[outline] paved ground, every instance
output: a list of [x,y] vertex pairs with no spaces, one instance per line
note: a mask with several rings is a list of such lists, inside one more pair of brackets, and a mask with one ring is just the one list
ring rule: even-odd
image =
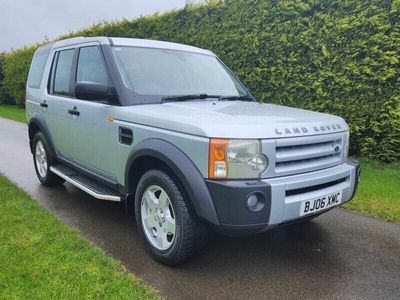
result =
[[153,261],[144,251],[138,239],[134,221],[131,217],[127,217],[121,204],[96,200],[68,184],[60,188],[52,189],[41,186],[36,178],[28,145],[26,125],[0,118],[0,171],[35,198],[43,206],[115,258],[119,259],[134,273],[150,284],[159,289],[162,295],[172,299],[212,298],[231,299],[272,299],[276,298],[317,299],[347,298],[358,299],[400,299],[400,226],[360,215],[343,209],[336,209],[307,224],[299,225],[277,229],[258,236],[246,238],[230,238],[214,235],[207,249],[185,265],[175,268],[166,267]]

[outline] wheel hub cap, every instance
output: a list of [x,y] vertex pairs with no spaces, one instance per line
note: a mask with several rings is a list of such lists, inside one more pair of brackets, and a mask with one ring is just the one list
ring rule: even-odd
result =
[[156,214],[155,219],[159,225],[159,227],[162,227],[162,224],[165,223],[165,218],[162,210],[160,210],[156,208]]

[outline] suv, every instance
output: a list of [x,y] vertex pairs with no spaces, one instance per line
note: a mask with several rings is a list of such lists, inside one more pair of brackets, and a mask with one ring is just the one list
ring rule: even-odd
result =
[[27,83],[26,102],[30,144],[37,176],[42,184],[49,186],[60,185],[67,181],[98,199],[123,202],[128,212],[134,212],[139,232],[150,253],[159,261],[171,265],[183,262],[206,242],[208,227],[226,234],[246,235],[262,232],[284,223],[308,220],[350,200],[354,196],[358,183],[360,170],[357,162],[348,160],[349,136],[348,126],[342,118],[326,114],[270,104],[258,103],[248,90],[217,56],[210,51],[180,44],[148,40],[99,37],[79,37],[60,41],[39,48],[33,58]]

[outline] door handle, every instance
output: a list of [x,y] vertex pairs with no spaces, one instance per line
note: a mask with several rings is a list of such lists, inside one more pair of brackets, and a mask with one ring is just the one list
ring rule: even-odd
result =
[[46,101],[42,102],[44,103],[40,103],[40,106],[44,108],[47,108],[48,107],[48,103],[47,105]]
[[79,116],[80,114],[80,113],[75,106],[73,109],[69,109],[68,112],[70,114],[74,116]]

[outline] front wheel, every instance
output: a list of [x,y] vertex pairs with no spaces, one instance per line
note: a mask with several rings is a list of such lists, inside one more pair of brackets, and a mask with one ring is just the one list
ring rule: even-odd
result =
[[157,261],[170,265],[175,265],[183,262],[189,258],[204,243],[207,234],[206,229],[194,213],[190,205],[190,203],[184,191],[175,179],[166,173],[160,170],[149,170],[141,178],[138,184],[135,197],[135,215],[139,233],[151,254]]
[[34,164],[37,176],[39,180],[43,185],[50,186],[55,186],[63,184],[65,180],[50,171],[50,167],[53,163],[53,159],[50,155],[49,151],[49,147],[44,136],[40,131],[35,136],[33,140],[33,156]]

